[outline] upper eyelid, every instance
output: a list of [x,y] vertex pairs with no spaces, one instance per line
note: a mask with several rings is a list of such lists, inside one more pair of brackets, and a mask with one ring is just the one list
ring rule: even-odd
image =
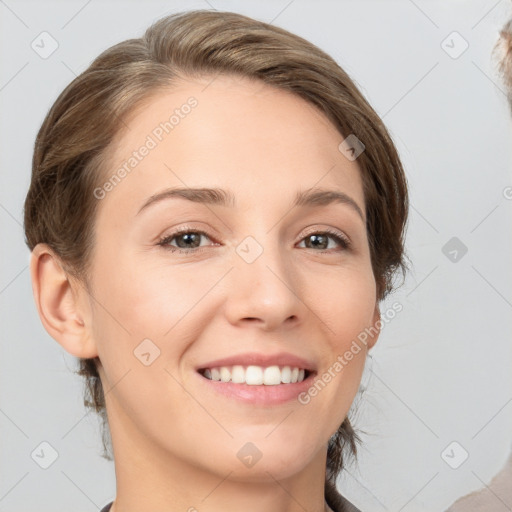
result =
[[337,228],[321,228],[313,227],[307,228],[306,234],[303,234],[301,240],[305,237],[311,234],[316,233],[326,233],[329,235],[336,235],[342,238],[346,238],[349,243],[352,243],[352,240],[346,232]]

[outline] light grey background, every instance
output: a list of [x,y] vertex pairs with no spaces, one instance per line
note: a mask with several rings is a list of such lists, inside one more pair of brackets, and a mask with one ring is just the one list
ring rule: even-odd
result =
[[[349,466],[338,483],[341,491],[365,512],[398,511],[443,511],[458,497],[485,485],[505,462],[512,442],[512,199],[512,131],[512,126],[505,95],[491,61],[491,50],[502,24],[512,12],[512,4],[506,0],[442,1],[233,1],[187,2],[69,1],[65,2],[0,0],[1,67],[0,72],[0,227],[1,231],[0,292],[1,335],[0,356],[0,425],[1,431],[0,512],[97,511],[115,496],[114,464],[101,459],[97,417],[84,414],[81,380],[72,373],[76,362],[44,330],[35,309],[28,268],[29,254],[23,240],[22,209],[29,182],[34,139],[41,122],[59,92],[103,50],[124,39],[140,36],[149,24],[163,15],[191,8],[232,10],[279,25],[308,39],[330,53],[352,77],[389,128],[403,160],[410,184],[411,208],[406,248],[414,266],[404,286],[382,305],[383,312],[396,300],[404,309],[385,327],[362,379],[366,390],[358,401],[356,426],[372,433],[364,437],[359,466]],[[47,469],[42,469],[30,456],[44,440],[54,446],[59,458]],[[30,46],[46,30],[60,45],[50,57],[42,59]],[[453,262],[443,252],[443,247],[454,236],[467,247],[467,253]],[[470,456],[457,470],[449,466],[459,463],[464,449]],[[469,48],[455,59],[464,38]]]

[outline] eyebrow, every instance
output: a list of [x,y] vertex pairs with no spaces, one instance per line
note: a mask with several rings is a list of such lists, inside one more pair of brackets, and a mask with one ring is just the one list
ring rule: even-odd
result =
[[[167,199],[176,198],[182,198],[197,203],[223,206],[232,208],[236,206],[236,199],[233,193],[230,191],[218,188],[190,188],[173,188],[164,190],[149,197],[147,201],[141,207],[136,215],[138,215],[145,209],[152,205]],[[294,201],[291,207],[300,206],[324,206],[335,203],[341,203],[346,205],[353,209],[360,217],[365,222],[363,213],[357,202],[348,195],[341,191],[316,188],[312,188],[297,193]]]

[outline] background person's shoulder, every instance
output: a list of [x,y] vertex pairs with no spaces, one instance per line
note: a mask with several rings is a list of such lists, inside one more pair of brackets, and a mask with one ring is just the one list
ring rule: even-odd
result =
[[488,487],[482,489],[471,493],[458,499],[446,512],[499,512],[508,509],[512,510],[512,452],[505,465],[499,473],[493,478]]

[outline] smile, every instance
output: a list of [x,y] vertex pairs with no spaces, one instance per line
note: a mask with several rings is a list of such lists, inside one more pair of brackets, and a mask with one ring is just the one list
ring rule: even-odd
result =
[[311,373],[305,369],[297,367],[272,365],[267,367],[252,365],[246,367],[241,365],[233,365],[202,369],[198,371],[205,377],[210,380],[224,382],[230,382],[240,384],[245,384],[251,386],[263,385],[272,386],[283,384],[291,384],[301,382]]
[[273,365],[268,367],[234,365],[199,369],[196,373],[201,381],[206,387],[207,392],[227,399],[245,403],[251,406],[261,406],[267,408],[297,401],[300,394],[306,392],[314,383],[316,371],[287,366],[282,367]]

